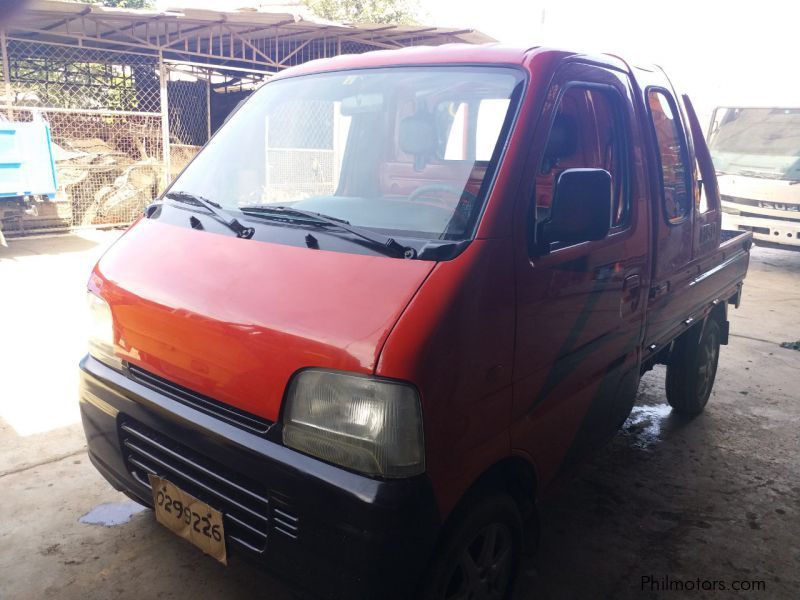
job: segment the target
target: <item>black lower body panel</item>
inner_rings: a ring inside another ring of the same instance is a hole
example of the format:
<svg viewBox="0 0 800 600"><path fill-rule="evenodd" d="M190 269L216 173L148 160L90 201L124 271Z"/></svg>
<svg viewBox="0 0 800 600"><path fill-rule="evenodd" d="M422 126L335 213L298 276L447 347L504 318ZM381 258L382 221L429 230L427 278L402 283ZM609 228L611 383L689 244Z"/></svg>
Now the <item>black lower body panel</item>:
<svg viewBox="0 0 800 600"><path fill-rule="evenodd" d="M378 481L339 469L294 451L268 439L270 435L256 435L178 402L88 357L81 362L81 413L92 463L114 487L151 506L148 472L163 477L222 512L229 554L246 555L299 591L312 596L335 598L411 598L436 543L440 522L431 485L425 476L393 481Z"/></svg>

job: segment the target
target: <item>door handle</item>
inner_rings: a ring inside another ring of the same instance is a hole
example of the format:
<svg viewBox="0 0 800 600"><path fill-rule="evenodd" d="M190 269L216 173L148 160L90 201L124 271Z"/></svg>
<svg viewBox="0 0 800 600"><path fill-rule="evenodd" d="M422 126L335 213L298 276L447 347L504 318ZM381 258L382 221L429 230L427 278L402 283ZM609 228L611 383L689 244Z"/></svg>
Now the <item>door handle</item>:
<svg viewBox="0 0 800 600"><path fill-rule="evenodd" d="M639 274L633 274L626 277L623 282L623 292L620 307L620 316L623 318L633 313L638 309L640 298L641 278Z"/></svg>
<svg viewBox="0 0 800 600"><path fill-rule="evenodd" d="M670 288L670 284L668 280L667 282L662 282L651 287L649 292L649 296L652 301L668 293Z"/></svg>

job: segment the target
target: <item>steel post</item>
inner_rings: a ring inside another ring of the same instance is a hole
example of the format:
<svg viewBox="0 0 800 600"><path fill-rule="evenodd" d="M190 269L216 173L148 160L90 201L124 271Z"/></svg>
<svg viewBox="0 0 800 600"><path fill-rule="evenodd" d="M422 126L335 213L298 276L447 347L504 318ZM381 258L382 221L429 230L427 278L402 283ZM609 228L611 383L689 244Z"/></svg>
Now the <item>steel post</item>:
<svg viewBox="0 0 800 600"><path fill-rule="evenodd" d="M164 179L162 183L162 191L169 184L171 179L170 156L169 106L168 101L168 85L167 87L168 74L166 66L163 60L163 54L159 51L159 60L160 98L161 119L162 131L162 154L164 173Z"/></svg>

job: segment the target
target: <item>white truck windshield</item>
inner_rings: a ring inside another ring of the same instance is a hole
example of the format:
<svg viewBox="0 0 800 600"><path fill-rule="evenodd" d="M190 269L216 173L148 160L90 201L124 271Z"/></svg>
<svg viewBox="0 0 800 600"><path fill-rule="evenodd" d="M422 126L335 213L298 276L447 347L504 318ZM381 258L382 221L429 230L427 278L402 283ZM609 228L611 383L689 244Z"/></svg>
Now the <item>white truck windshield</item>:
<svg viewBox="0 0 800 600"><path fill-rule="evenodd" d="M800 108L717 108L713 117L709 145L716 168L720 173L773 179L800 180Z"/></svg>

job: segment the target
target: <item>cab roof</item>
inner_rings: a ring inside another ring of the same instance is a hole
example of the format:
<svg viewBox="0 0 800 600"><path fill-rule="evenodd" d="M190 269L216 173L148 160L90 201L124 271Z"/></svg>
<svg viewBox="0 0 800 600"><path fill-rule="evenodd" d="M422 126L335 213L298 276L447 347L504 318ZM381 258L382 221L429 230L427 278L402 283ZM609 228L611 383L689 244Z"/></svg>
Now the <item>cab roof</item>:
<svg viewBox="0 0 800 600"><path fill-rule="evenodd" d="M604 64L629 72L626 62L612 55L587 55L566 50L536 46L527 47L506 45L501 43L471 44L454 43L435 46L422 46L408 47L394 50L380 50L357 54L342 55L334 57L310 61L281 72L276 78L288 77L319 72L389 66L411 65L462 64L497 64L524 66L535 56L546 54L566 56L579 56L596 63Z"/></svg>

